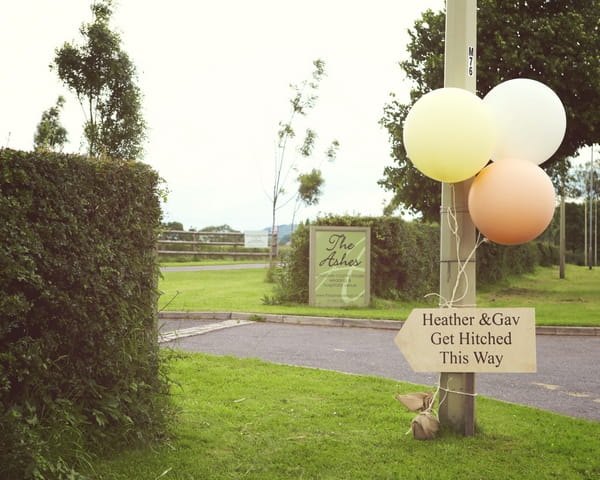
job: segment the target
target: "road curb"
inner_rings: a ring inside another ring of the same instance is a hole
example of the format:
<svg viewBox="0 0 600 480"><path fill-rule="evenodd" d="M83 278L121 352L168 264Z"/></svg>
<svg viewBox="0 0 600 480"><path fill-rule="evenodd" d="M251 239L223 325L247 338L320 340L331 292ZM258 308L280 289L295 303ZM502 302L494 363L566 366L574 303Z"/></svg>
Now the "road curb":
<svg viewBox="0 0 600 480"><path fill-rule="evenodd" d="M362 319L338 317L303 316L295 315L255 313L233 312L164 312L159 312L159 320L239 320L263 322L302 325L356 328L362 328L400 330L404 322L399 320L369 319ZM541 335L572 336L600 336L600 327L578 327L556 326L536 326L536 334Z"/></svg>
<svg viewBox="0 0 600 480"><path fill-rule="evenodd" d="M402 327L403 322L399 321L379 319L361 319L337 317L301 316L297 315L275 314L255 313L233 312L163 312L159 312L159 320L246 320L260 322L305 325L339 327L372 328L398 330Z"/></svg>
<svg viewBox="0 0 600 480"><path fill-rule="evenodd" d="M575 336L600 336L600 327L578 327L556 326L537 326L536 329L536 334L541 335Z"/></svg>

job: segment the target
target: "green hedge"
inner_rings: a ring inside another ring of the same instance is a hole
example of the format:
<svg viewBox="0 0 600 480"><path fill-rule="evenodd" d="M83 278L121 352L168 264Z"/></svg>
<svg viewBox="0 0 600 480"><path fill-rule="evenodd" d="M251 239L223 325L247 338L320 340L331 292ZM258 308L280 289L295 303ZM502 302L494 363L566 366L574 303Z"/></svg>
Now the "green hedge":
<svg viewBox="0 0 600 480"><path fill-rule="evenodd" d="M439 229L433 226L417 223L409 223L395 217L367 217L327 216L316 220L313 225L340 226L369 226L371 230L371 294L381 298L409 299L429 293L438 282L438 270L437 261L439 238ZM309 224L299 226L292 236L291 250L283 255L282 262L285 266L279 270L276 276L275 302L293 302L306 303L308 299L309 239Z"/></svg>
<svg viewBox="0 0 600 480"><path fill-rule="evenodd" d="M422 298L426 294L439 291L439 226L415 222L406 222L396 217L355 217L330 215L316 220L313 225L340 226L369 226L371 230L371 292L373 296L386 299L414 300ZM508 247L486 242L477 249L477 284L482 285L495 283L511 275L532 272L536 265L550 265L558 263L558 249L547 244L533 243ZM268 299L273 303L295 302L308 303L309 263L309 223L298 226L292 237L291 249L283 255L282 264L275 276L274 298Z"/></svg>
<svg viewBox="0 0 600 480"><path fill-rule="evenodd" d="M533 272L536 266L549 266L559 264L559 252L558 247L543 242L532 242L515 246L504 246L486 242L477 249L477 285L484 285L493 284L503 280L510 276Z"/></svg>
<svg viewBox="0 0 600 480"><path fill-rule="evenodd" d="M157 343L156 297L157 291L156 235L160 224L159 181L157 174L144 164L111 160L91 160L77 156L46 153L28 153L0 149L0 432L0 478L61 478L68 475L70 460L83 455L89 445L146 440L163 431L169 406L166 394L168 385L162 372Z"/></svg>

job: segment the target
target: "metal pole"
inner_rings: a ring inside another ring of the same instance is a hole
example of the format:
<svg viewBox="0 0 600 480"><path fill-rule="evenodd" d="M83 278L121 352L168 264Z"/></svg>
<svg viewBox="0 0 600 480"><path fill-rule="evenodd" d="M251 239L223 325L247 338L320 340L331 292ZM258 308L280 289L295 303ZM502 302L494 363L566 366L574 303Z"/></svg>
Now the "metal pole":
<svg viewBox="0 0 600 480"><path fill-rule="evenodd" d="M593 205L593 148L592 144L591 150L590 165L589 188L589 225L588 232L589 236L588 249L588 266L591 271L592 268L593 261L592 254L592 249L593 227L592 223L593 215L592 217Z"/></svg>
<svg viewBox="0 0 600 480"><path fill-rule="evenodd" d="M559 229L559 257L559 278L564 280L566 275L565 272L566 239L565 200L565 182L563 178L563 182L561 190L560 210Z"/></svg>
<svg viewBox="0 0 600 480"><path fill-rule="evenodd" d="M442 299L451 299L457 281L461 299L452 304L452 306L475 306L475 264L474 255L465 267L463 275L459 275L460 265L464 265L476 243L475 227L472 222L468 210L467 197L471 179L457 184L442 184L442 197L440 225L440 295ZM446 0L445 58L444 69L444 86L466 89L474 93L476 89L476 0ZM439 412L440 422L467 436L473 435L475 431L475 373L445 373L441 372L440 377L440 402ZM458 234L454 235L451 228L455 227Z"/></svg>
<svg viewBox="0 0 600 480"><path fill-rule="evenodd" d="M597 197L594 201L594 265L598 266L598 200Z"/></svg>
<svg viewBox="0 0 600 480"><path fill-rule="evenodd" d="M598 266L598 200L597 197L594 201L594 265Z"/></svg>
<svg viewBox="0 0 600 480"><path fill-rule="evenodd" d="M584 198L584 220L583 218L584 224L584 265L587 266L588 264L588 215L587 211L588 207L588 199L585 195Z"/></svg>

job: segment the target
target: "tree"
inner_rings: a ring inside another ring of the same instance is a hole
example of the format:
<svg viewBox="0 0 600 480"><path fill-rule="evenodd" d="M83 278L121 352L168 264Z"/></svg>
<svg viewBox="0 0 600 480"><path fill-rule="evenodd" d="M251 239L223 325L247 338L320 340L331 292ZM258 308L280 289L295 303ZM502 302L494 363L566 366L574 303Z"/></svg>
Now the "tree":
<svg viewBox="0 0 600 480"><path fill-rule="evenodd" d="M168 222L161 222L161 230L163 230L160 235L162 240L172 240L176 241L181 239L180 231L184 231L184 227L182 223L177 221L172 221Z"/></svg>
<svg viewBox="0 0 600 480"><path fill-rule="evenodd" d="M299 175L298 179L299 183L298 192L298 199L304 204L308 206L317 204L321 193L321 187L324 182L321 171L317 169L312 169L311 172Z"/></svg>
<svg viewBox="0 0 600 480"><path fill-rule="evenodd" d="M183 223L176 221L171 221L169 222L163 222L161 226L163 230L171 230L184 231L184 228Z"/></svg>
<svg viewBox="0 0 600 480"><path fill-rule="evenodd" d="M584 230L584 253L586 264L591 268L595 261L597 246L597 201L600 196L600 167L593 161L593 149L592 151L592 157L589 162L579 166L573 170L572 181L572 195L583 199L585 209ZM596 219L596 223L594 225L594 219ZM593 244L596 243L596 248Z"/></svg>
<svg viewBox="0 0 600 480"><path fill-rule="evenodd" d="M121 37L110 29L109 24L112 13L112 0L99 0L92 3L93 22L81 25L80 32L86 42L79 46L67 42L56 50L54 63L50 68L55 68L61 81L75 93L85 114L84 133L90 156L106 155L113 158L138 159L142 154L146 125L141 113L141 94L136 82L136 70L128 55L121 48Z"/></svg>
<svg viewBox="0 0 600 480"><path fill-rule="evenodd" d="M66 128L60 122L60 113L65 103L64 97L59 96L54 106L46 110L42 114L41 119L37 126L34 136L34 150L62 151L64 145L68 140Z"/></svg>
<svg viewBox="0 0 600 480"><path fill-rule="evenodd" d="M588 161L575 167L570 170L570 189L568 190L569 196L573 198L594 199L600 197L600 165L595 162Z"/></svg>
<svg viewBox="0 0 600 480"><path fill-rule="evenodd" d="M600 142L600 130L595 119L600 106L600 57L596 54L600 47L600 34L597 19L600 15L600 3L591 0L558 2L543 0L478 0L477 93L481 97L497 84L507 79L523 77L539 80L554 90L562 100L567 113L567 130L562 145L553 157L542 165L558 184L569 168L569 159L580 147ZM444 13L427 10L409 32L410 42L407 48L411 58L399 64L413 84L409 104L403 104L393 97L385 107L381 123L389 132L395 165L386 167L380 185L394 193L394 197L386 208L388 214L400 207L411 213L421 213L425 220L437 221L439 217L440 185L417 171L408 160L402 141L402 124L412 104L426 92L443 86Z"/></svg>
<svg viewBox="0 0 600 480"><path fill-rule="evenodd" d="M295 223L295 219L298 212L302 205L310 206L318 204L320 195L322 194L321 188L324 182L321 170L319 169L312 169L312 172L301 174L296 178L299 184L294 207L291 226L291 231L293 234Z"/></svg>
<svg viewBox="0 0 600 480"><path fill-rule="evenodd" d="M298 172L299 168L297 155L292 154L290 159L289 150L296 136L295 122L299 116L306 116L315 105L318 98L317 92L319 85L325 74L325 61L318 59L312 62L315 68L310 78L299 83L290 85L293 93L290 99L291 106L288 122L279 122L277 150L275 154L273 188L270 196L272 219L272 233L276 230L276 211L291 201L296 200L296 208L307 200L313 204L317 203L323 181L321 171L316 169L307 176L300 175L296 178L300 183L299 188L295 195L288 196L283 203L282 201L287 192L285 187L293 172ZM308 158L313 155L317 134L314 130L307 128L301 143L296 145L295 152L303 158ZM331 162L335 159L339 145L338 141L334 140L325 152L325 158ZM294 217L298 209L294 208ZM313 187L318 183L317 190Z"/></svg>
<svg viewBox="0 0 600 480"><path fill-rule="evenodd" d="M317 169L313 168L310 172L301 174L297 177L298 189L296 194L291 226L291 233L293 233L295 224L296 215L302 206L310 206L318 204L322 191L321 187L324 183L324 179L320 168ZM336 158L339 147L339 142L335 139L325 152L325 157L329 162L333 162Z"/></svg>
<svg viewBox="0 0 600 480"><path fill-rule="evenodd" d="M207 226L197 231L200 232L209 232L230 233L240 233L238 229L237 231L227 224L222 224L224 225L214 226Z"/></svg>

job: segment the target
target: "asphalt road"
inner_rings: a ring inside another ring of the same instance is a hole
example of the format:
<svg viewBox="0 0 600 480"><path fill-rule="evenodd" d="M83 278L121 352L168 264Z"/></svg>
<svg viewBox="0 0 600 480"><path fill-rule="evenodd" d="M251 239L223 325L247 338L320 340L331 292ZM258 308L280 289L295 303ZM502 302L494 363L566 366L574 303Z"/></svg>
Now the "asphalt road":
<svg viewBox="0 0 600 480"><path fill-rule="evenodd" d="M397 331L377 329L325 327L254 322L247 324L174 340L163 345L182 350L222 355L231 355L241 358L257 358L278 363L319 368L357 374L372 375L434 387L439 379L437 374L414 373L393 342ZM537 373L503 374L476 374L476 389L478 394L497 399L547 410L571 416L600 421L600 337L578 337L537 335ZM187 328L202 323L198 321L172 321L164 323L163 331Z"/></svg>

